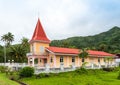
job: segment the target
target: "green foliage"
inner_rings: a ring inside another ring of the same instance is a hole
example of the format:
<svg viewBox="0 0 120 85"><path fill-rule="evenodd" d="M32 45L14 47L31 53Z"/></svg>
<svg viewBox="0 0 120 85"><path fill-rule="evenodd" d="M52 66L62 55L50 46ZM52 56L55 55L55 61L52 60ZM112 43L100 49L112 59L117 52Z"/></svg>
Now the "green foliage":
<svg viewBox="0 0 120 85"><path fill-rule="evenodd" d="M12 33L8 32L8 33L3 35L2 37L1 35L1 40L4 41L6 46L9 46L14 40L14 35Z"/></svg>
<svg viewBox="0 0 120 85"><path fill-rule="evenodd" d="M52 76L45 78L36 79L35 77L27 78L23 78L22 81L30 85L119 85L120 81L117 79L118 73L118 71L107 72L100 69L87 69L87 74L82 68L82 70L80 69L76 71L67 72L59 73L58 72L57 76Z"/></svg>
<svg viewBox="0 0 120 85"><path fill-rule="evenodd" d="M15 59L15 62L24 62L26 58L26 52L24 48L25 47L23 47L20 45L13 45L15 46L11 46L10 50L9 55Z"/></svg>
<svg viewBox="0 0 120 85"><path fill-rule="evenodd" d="M9 76L7 77L11 80L17 80L15 81L19 80L20 77L19 76L17 72L11 71L10 71L7 76Z"/></svg>
<svg viewBox="0 0 120 85"><path fill-rule="evenodd" d="M88 54L87 49L83 49L79 51L81 52L77 55L81 58L87 58L88 56Z"/></svg>
<svg viewBox="0 0 120 85"><path fill-rule="evenodd" d="M85 66L89 63L87 62L83 62L81 68L85 68Z"/></svg>
<svg viewBox="0 0 120 85"><path fill-rule="evenodd" d="M36 74L35 77L38 78L43 78L50 77L51 74L49 73L39 73L41 74Z"/></svg>
<svg viewBox="0 0 120 85"><path fill-rule="evenodd" d="M29 77L33 76L34 72L34 68L30 67L25 67L21 69L19 74L21 78L22 77Z"/></svg>
<svg viewBox="0 0 120 85"><path fill-rule="evenodd" d="M120 71L119 71L117 79L119 79L120 81Z"/></svg>
<svg viewBox="0 0 120 85"><path fill-rule="evenodd" d="M4 66L0 66L0 71L1 73L5 73L8 69L8 67Z"/></svg>
<svg viewBox="0 0 120 85"><path fill-rule="evenodd" d="M114 67L110 67L108 68L101 68L105 71L110 72L115 70L115 68Z"/></svg>
<svg viewBox="0 0 120 85"><path fill-rule="evenodd" d="M87 74L88 73L87 69L83 68L82 68L75 70L76 73L81 74Z"/></svg>
<svg viewBox="0 0 120 85"><path fill-rule="evenodd" d="M5 73L0 73L0 85L21 85L16 82L11 80L7 77Z"/></svg>
<svg viewBox="0 0 120 85"><path fill-rule="evenodd" d="M65 47L71 47L73 46L79 49L84 48L90 47L88 48L95 50L99 50L108 52L113 53L120 53L120 43L119 45L120 41L120 27L116 27L116 26L114 27L108 31L106 32L105 32L92 36L80 37L82 36L67 38L68 39L58 40L53 40L50 45L52 46Z"/></svg>
<svg viewBox="0 0 120 85"><path fill-rule="evenodd" d="M5 41L6 47L6 63L9 59L10 61L14 60L16 62L27 62L26 52L27 53L30 51L29 46L28 39L24 37L21 39L21 43L20 44L10 45L14 39L14 35L11 34L13 33L9 33L7 34L6 34L2 36L1 35L1 39L4 43ZM3 46L0 45L0 62L2 62L3 64L4 60L4 56L2 55L4 55L4 51L3 48L4 50Z"/></svg>
<svg viewBox="0 0 120 85"><path fill-rule="evenodd" d="M108 56L110 57L105 57L105 60L107 64L107 68L109 68L110 65L113 60L113 57L112 57Z"/></svg>

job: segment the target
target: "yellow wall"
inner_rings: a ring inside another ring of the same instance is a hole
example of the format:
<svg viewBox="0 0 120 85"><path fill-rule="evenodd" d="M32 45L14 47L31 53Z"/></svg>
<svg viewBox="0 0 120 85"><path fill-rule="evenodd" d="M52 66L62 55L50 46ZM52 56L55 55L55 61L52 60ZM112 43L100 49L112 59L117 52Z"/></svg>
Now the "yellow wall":
<svg viewBox="0 0 120 85"><path fill-rule="evenodd" d="M40 46L43 46L45 49L45 47L49 47L49 45L50 44L46 43L34 42L30 44L30 52L31 52L35 54L41 54L41 55L45 53L45 50L44 53L40 53ZM34 52L32 50L32 44L34 48Z"/></svg>
<svg viewBox="0 0 120 85"><path fill-rule="evenodd" d="M72 63L72 56L69 56L63 55L64 59L64 63L63 61L64 65L64 67L71 67ZM77 67L81 66L81 59L77 56L75 56L75 66ZM60 66L60 55L57 55L56 58L56 67L59 68Z"/></svg>
<svg viewBox="0 0 120 85"><path fill-rule="evenodd" d="M51 68L52 67L53 69L55 61L54 60L54 55L53 54L49 54L48 61L48 62ZM51 63L51 59L52 57L52 61Z"/></svg>
<svg viewBox="0 0 120 85"><path fill-rule="evenodd" d="M49 53L49 55L47 59L47 62L51 68L55 68L53 67L57 68L60 68L60 58L61 56L60 55L56 55L51 53ZM63 56L63 60L64 62L63 63L65 68L70 68L72 65L72 56L65 55L61 55ZM96 65L99 65L98 58L96 57L87 57L89 58L85 58L85 62L87 62L89 63L85 66L91 66L91 62ZM75 58L75 67L80 67L82 64L82 59L77 56ZM101 65L105 65L104 58L100 58L100 63ZM41 58L41 62L39 62L39 66L41 66L41 67L45 65L43 60ZM51 62L51 61L51 56L53 60L53 62ZM114 60L113 59L113 61L114 61Z"/></svg>
<svg viewBox="0 0 120 85"><path fill-rule="evenodd" d="M63 56L64 58L64 66L65 68L70 67L71 67L72 63L72 56L63 55L65 56ZM95 58L91 57L87 57L89 58L85 58L85 62L88 62L87 66L91 66L91 62L95 64L95 65L99 65L98 58L93 57ZM82 64L82 59L77 56L75 58L75 65L76 67L80 67ZM60 55L57 55L56 58L56 68L60 68ZM104 60L104 58L100 58L100 63L101 65L105 65ZM51 65L52 68L54 65ZM113 59L113 61L114 61L114 60ZM53 64L54 64L54 63L53 62Z"/></svg>
<svg viewBox="0 0 120 85"><path fill-rule="evenodd" d="M59 68L60 66L60 56L56 56L56 67Z"/></svg>

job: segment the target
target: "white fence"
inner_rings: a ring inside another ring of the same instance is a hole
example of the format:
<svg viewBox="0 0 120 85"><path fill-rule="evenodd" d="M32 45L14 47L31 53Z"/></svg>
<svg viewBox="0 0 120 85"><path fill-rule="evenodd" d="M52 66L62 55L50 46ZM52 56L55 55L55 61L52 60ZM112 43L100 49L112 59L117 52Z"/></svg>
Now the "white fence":
<svg viewBox="0 0 120 85"><path fill-rule="evenodd" d="M56 68L50 68L49 64L46 64L45 67L40 67L37 65L35 65L34 69L35 67L35 74L42 73L47 73L51 72L52 73L56 73L63 72L72 71L81 67L75 67L61 68L62 67ZM24 67L28 66L28 64L24 63L0 63L0 66L7 66L13 70L18 70ZM98 64L100 65L96 65L92 64L94 65L85 66L86 69L99 69L105 67L109 66L107 65L102 65ZM119 65L116 63L112 64L110 64L109 67L115 67Z"/></svg>
<svg viewBox="0 0 120 85"><path fill-rule="evenodd" d="M16 70L20 68L22 68L28 66L28 64L24 63L0 63L0 66L8 66L8 67Z"/></svg>

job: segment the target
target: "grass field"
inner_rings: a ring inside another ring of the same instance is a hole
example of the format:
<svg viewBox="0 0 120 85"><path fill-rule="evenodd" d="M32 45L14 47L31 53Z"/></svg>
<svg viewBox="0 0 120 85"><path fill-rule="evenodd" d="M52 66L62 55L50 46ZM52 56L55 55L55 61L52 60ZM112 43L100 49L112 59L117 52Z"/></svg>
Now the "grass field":
<svg viewBox="0 0 120 85"><path fill-rule="evenodd" d="M35 76L31 78L26 78L22 79L22 81L30 85L120 85L120 80L117 79L118 73L118 71L111 72L107 72L100 70L90 70L86 73L80 73L75 71L73 72L69 72L57 74L56 75L45 78L42 78L36 79Z"/></svg>
<svg viewBox="0 0 120 85"><path fill-rule="evenodd" d="M6 74L0 73L0 85L21 85L13 81L8 79L6 76Z"/></svg>

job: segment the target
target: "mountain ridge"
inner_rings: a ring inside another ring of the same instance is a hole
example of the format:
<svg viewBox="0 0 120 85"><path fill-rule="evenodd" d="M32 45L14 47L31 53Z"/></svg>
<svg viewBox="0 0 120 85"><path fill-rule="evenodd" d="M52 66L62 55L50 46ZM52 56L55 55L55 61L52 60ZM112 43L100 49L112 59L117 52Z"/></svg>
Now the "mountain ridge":
<svg viewBox="0 0 120 85"><path fill-rule="evenodd" d="M70 37L66 39L58 40L53 40L50 45L51 46L63 47L74 48L80 48L78 49L83 48L87 48L95 50L99 50L108 52L113 53L120 53L120 43L119 45L120 41L120 27L116 26L115 26L109 30L105 32L100 33L95 35L85 36L80 36Z"/></svg>

